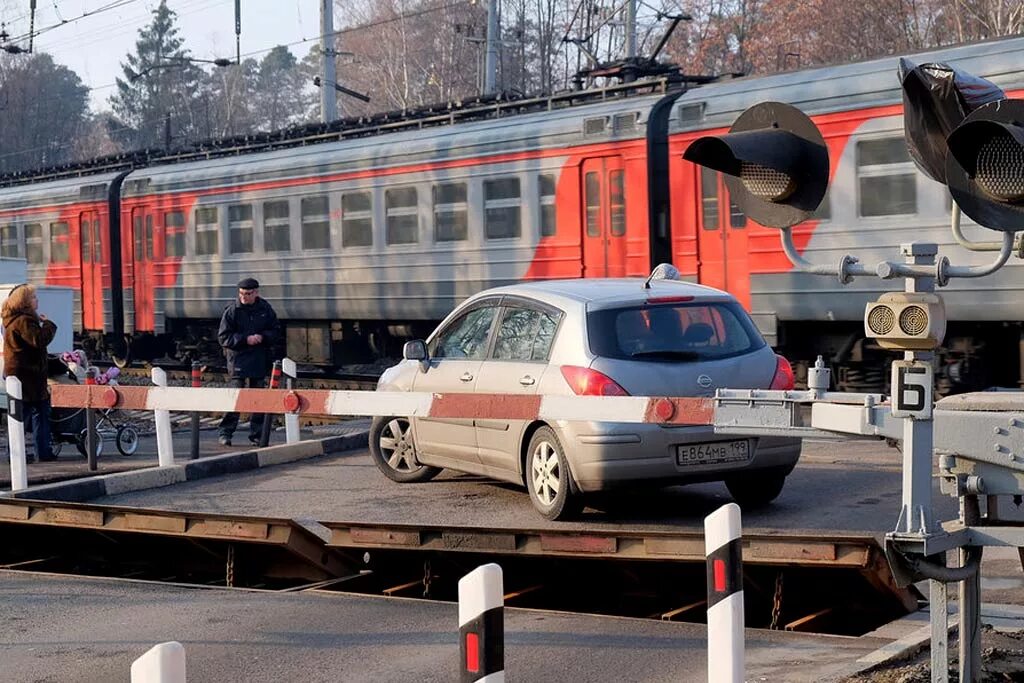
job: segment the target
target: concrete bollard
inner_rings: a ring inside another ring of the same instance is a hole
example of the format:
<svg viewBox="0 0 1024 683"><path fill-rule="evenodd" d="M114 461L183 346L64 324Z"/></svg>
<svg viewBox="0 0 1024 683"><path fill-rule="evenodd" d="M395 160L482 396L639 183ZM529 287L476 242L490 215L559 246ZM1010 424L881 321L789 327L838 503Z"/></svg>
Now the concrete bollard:
<svg viewBox="0 0 1024 683"><path fill-rule="evenodd" d="M503 575L500 565L491 563L479 567L461 579L458 584L460 645L460 682L465 683L476 682L495 683L504 682L504 638Z"/></svg>
<svg viewBox="0 0 1024 683"><path fill-rule="evenodd" d="M286 413L285 417L286 443L291 444L300 442L299 416L295 413ZM282 359L282 371L286 379L286 388L290 391L294 389L294 384L297 377L297 367L295 361L288 358Z"/></svg>
<svg viewBox="0 0 1024 683"><path fill-rule="evenodd" d="M22 387L21 381L17 377L11 376L6 378L5 384L8 401L8 426L12 491L20 491L27 489L26 439L24 425L24 409Z"/></svg>
<svg viewBox="0 0 1024 683"><path fill-rule="evenodd" d="M169 467L174 465L173 442L169 410L155 409L154 416L157 437L158 459L158 466L163 467ZM167 374L162 368L154 367L152 371L152 381L154 385L161 387L167 387Z"/></svg>
<svg viewBox="0 0 1024 683"><path fill-rule="evenodd" d="M741 513L738 505L731 503L723 506L705 518L705 532L707 575L708 681L712 683L743 683L745 668L744 616L742 560Z"/></svg>
<svg viewBox="0 0 1024 683"><path fill-rule="evenodd" d="M182 645L174 640L156 645L132 663L130 672L131 676L131 683L186 683L186 664L185 651Z"/></svg>

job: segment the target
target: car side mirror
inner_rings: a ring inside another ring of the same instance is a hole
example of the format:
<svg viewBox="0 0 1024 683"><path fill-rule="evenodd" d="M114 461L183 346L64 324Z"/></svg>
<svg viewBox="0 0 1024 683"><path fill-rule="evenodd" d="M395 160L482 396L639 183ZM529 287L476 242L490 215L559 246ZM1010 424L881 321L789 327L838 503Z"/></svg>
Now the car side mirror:
<svg viewBox="0 0 1024 683"><path fill-rule="evenodd" d="M412 340L404 344L403 351L403 359L409 360L420 361L421 371L426 371L428 366L429 356L426 344L423 340Z"/></svg>

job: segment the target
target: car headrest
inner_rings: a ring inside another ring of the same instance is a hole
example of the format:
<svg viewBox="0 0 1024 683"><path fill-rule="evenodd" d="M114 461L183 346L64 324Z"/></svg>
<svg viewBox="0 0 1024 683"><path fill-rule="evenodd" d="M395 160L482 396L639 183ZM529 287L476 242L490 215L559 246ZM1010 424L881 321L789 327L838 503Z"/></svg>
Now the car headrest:
<svg viewBox="0 0 1024 683"><path fill-rule="evenodd" d="M698 322L689 325L686 330L683 336L683 342L690 344L700 344L707 343L714 335L714 330L710 324Z"/></svg>

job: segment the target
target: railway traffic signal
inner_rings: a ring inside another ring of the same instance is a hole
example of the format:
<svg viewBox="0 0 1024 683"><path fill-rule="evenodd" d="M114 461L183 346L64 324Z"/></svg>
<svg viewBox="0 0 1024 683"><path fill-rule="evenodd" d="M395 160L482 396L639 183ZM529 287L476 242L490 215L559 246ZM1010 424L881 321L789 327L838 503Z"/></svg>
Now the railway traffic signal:
<svg viewBox="0 0 1024 683"><path fill-rule="evenodd" d="M683 156L687 160L723 173L733 201L749 217L765 226L785 228L806 220L818 207L826 193L829 176L829 157L822 135L811 119L795 107L777 102L766 102L755 105L743 112L727 134L699 138L689 145Z"/></svg>
<svg viewBox="0 0 1024 683"><path fill-rule="evenodd" d="M947 141L949 152L946 159L946 177L951 194L964 213L980 225L996 230L1011 232L1024 230L1024 100L1005 99L988 104L974 111L950 135Z"/></svg>

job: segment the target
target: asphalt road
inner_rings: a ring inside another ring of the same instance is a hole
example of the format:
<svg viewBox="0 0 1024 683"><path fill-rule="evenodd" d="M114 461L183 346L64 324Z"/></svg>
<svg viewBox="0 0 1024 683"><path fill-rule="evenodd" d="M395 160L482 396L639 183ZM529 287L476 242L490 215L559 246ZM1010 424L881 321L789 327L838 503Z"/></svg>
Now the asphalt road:
<svg viewBox="0 0 1024 683"><path fill-rule="evenodd" d="M131 662L155 644L175 639L185 645L189 681L417 682L458 680L458 618L455 604L319 593L274 593L227 589L200 589L132 582L33 575L0 570L0 662L0 681L102 683L127 680ZM505 621L506 672L510 681L631 681L670 682L704 680L706 667L704 626L691 624L564 614L534 610L508 609ZM823 680L886 642L882 639L829 637L774 631L749 631L747 643L748 670L759 680L799 683Z"/></svg>
<svg viewBox="0 0 1024 683"><path fill-rule="evenodd" d="M535 512L524 489L473 476L445 472L431 483L399 484L386 479L375 467L365 450L234 476L229 481L217 478L95 500L103 504L338 521L353 521L520 528L605 528L658 529L703 528L703 517L731 499L723 483L671 487L660 491L611 495L593 502L576 522L547 522ZM884 533L894 528L901 504L901 455L880 441L806 442L800 462L774 505L744 513L744 528L803 529ZM956 500L941 495L935 486L936 511L944 518L956 518Z"/></svg>

